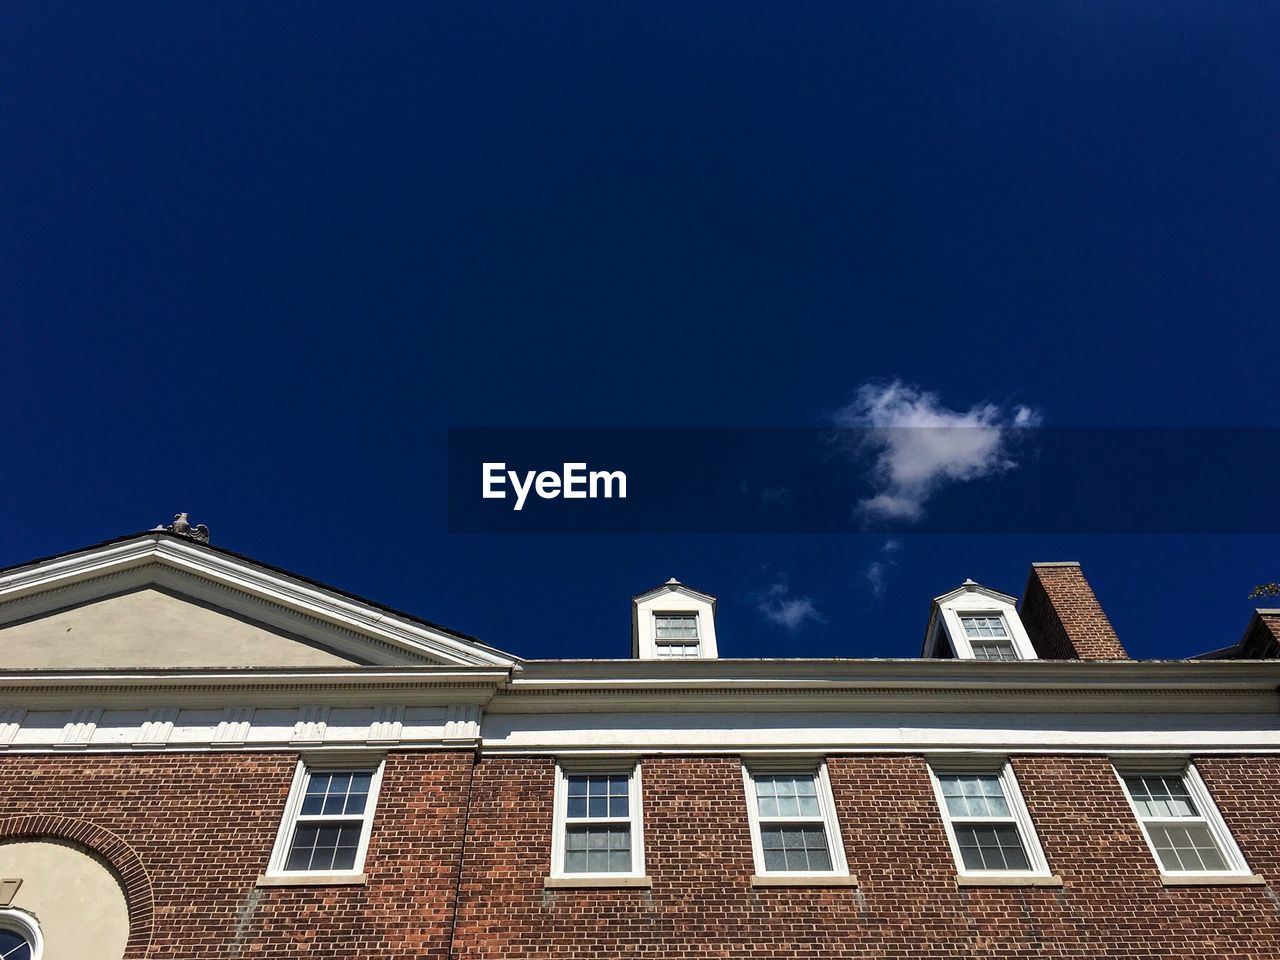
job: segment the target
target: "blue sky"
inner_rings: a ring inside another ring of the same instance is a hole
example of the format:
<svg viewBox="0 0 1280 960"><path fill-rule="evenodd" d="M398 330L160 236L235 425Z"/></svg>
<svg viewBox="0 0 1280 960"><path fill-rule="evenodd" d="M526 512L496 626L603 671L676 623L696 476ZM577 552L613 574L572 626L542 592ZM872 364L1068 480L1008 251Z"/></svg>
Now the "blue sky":
<svg viewBox="0 0 1280 960"><path fill-rule="evenodd" d="M630 596L673 575L720 596L722 654L914 655L932 597L968 577L1020 594L1030 560L1079 559L1135 655L1180 655L1232 643L1246 625L1251 584L1280 576L1275 536L905 536L889 555L880 536L449 536L445 529L445 430L464 426L816 426L850 403L864 384L898 379L935 395L946 410L1033 408L1048 426L1277 426L1274 350L1280 252L1280 10L1272 3L992 3L810 4L6 4L0 11L0 400L0 563L12 563L152 526L182 509L211 527L216 543L442 621L523 655L626 655ZM808 601L816 615L776 623L777 600ZM999 478L973 482L976 496L999 497ZM878 591L866 571L882 562Z"/></svg>

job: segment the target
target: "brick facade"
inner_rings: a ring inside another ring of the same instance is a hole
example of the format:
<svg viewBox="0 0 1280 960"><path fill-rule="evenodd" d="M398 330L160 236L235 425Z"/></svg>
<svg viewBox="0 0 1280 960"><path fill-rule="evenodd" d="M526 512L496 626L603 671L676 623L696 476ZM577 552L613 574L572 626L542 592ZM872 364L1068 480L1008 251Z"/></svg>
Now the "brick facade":
<svg viewBox="0 0 1280 960"><path fill-rule="evenodd" d="M1079 565L1072 563L1032 564L1021 606L1020 616L1040 659L1128 660L1128 655Z"/></svg>
<svg viewBox="0 0 1280 960"><path fill-rule="evenodd" d="M366 886L256 887L269 857L297 757L283 753L148 754L0 757L0 791L7 817L67 817L95 826L137 855L155 901L149 958L263 957L364 958L862 957L1280 958L1280 907L1268 886L1165 887L1109 762L1097 756L1014 756L1014 767L1049 862L1064 887L956 888L954 865L923 757L835 754L827 760L848 862L860 887L752 887L753 861L739 760L730 756L648 757L643 762L643 812L649 889L547 890L555 762L550 758L492 756L475 761L468 751L406 751L389 753L366 866ZM1269 880L1280 875L1280 757L1198 757L1198 768L1252 869Z"/></svg>
<svg viewBox="0 0 1280 960"><path fill-rule="evenodd" d="M147 958L268 958L447 957L472 755L465 751L397 752L388 756L368 858L370 880L365 886L256 887L270 855L298 756L281 753L152 754L0 757L0 797L7 817L62 815L89 822L117 836L134 851L147 873L154 898L154 926Z"/></svg>

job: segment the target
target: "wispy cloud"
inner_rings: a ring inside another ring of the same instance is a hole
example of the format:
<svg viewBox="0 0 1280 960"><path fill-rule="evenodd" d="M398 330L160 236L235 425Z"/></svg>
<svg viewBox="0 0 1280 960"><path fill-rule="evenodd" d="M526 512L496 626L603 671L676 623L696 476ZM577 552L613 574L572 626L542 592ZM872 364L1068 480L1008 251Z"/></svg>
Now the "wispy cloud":
<svg viewBox="0 0 1280 960"><path fill-rule="evenodd" d="M1016 434L1040 425L1041 416L1026 405L1006 409L992 403L981 403L965 411L945 407L937 394L896 379L889 382L872 382L859 387L852 402L832 416L836 426L864 431L859 449L873 452L875 459L872 471L876 492L859 503L859 510L869 518L915 522L923 518L925 505L942 486L997 475L1015 467L1010 444Z"/></svg>
<svg viewBox="0 0 1280 960"><path fill-rule="evenodd" d="M880 548L882 558L870 562L863 569L863 575L876 599L882 599L888 591L888 575L892 568L898 567L898 561L892 558L901 551L903 545L901 540L897 538L888 538Z"/></svg>
<svg viewBox="0 0 1280 960"><path fill-rule="evenodd" d="M757 608L768 621L784 628L791 632L796 632L807 622L822 623L826 620L809 597L793 595L785 578L779 577L770 587L756 595Z"/></svg>

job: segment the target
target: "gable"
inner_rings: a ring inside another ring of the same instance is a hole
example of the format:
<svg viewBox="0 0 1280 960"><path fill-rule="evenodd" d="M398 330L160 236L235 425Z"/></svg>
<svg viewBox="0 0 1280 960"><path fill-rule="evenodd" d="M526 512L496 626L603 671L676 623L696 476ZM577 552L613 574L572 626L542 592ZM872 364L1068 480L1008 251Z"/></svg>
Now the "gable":
<svg viewBox="0 0 1280 960"><path fill-rule="evenodd" d="M29 669L315 667L356 665L359 660L236 614L151 586L93 601L0 627L0 658L9 669Z"/></svg>
<svg viewBox="0 0 1280 960"><path fill-rule="evenodd" d="M239 555L163 531L152 531L0 571L0 669L33 669L396 666L516 666L515 658L453 631Z"/></svg>

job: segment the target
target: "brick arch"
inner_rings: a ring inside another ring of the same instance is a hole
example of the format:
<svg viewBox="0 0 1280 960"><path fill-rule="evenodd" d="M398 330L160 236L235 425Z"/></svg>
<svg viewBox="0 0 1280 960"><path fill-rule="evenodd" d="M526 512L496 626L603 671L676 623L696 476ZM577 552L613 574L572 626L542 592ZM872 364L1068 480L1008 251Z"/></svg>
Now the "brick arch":
<svg viewBox="0 0 1280 960"><path fill-rule="evenodd" d="M124 889L129 919L129 936L122 960L143 960L147 955L154 928L154 897L151 882L141 860L129 845L116 834L91 822L70 817L46 815L33 815L0 819L0 841L54 839L67 841L84 848L104 859L116 874Z"/></svg>

